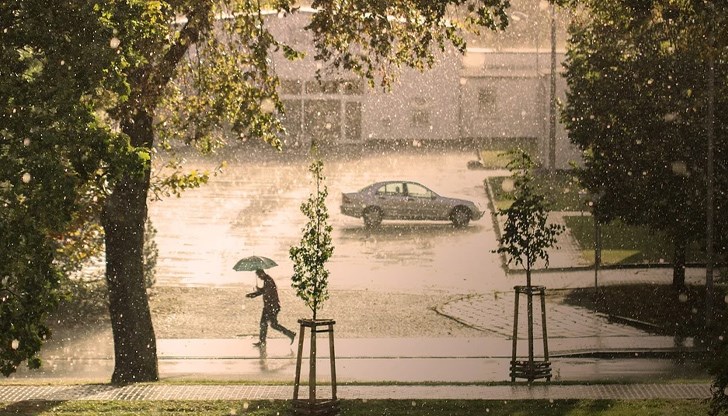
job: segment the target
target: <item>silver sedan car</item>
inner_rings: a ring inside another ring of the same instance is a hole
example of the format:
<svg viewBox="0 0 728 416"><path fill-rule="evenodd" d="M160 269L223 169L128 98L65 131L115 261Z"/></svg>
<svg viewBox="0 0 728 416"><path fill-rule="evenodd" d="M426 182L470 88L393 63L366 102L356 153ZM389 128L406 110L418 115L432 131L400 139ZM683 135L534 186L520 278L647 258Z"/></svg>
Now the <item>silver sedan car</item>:
<svg viewBox="0 0 728 416"><path fill-rule="evenodd" d="M465 227L472 220L479 220L483 215L483 211L472 201L441 196L421 184L410 181L381 181L368 186L357 192L342 194L341 212L345 215L363 219L366 226L378 226L382 220L411 220L452 221L456 227Z"/></svg>

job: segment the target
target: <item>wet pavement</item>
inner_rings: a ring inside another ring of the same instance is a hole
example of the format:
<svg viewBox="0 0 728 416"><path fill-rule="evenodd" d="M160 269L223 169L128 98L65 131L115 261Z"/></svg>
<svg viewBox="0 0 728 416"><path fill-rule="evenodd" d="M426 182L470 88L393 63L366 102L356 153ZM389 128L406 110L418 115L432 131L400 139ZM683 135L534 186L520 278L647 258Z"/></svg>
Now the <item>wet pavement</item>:
<svg viewBox="0 0 728 416"><path fill-rule="evenodd" d="M376 181L396 178L417 181L443 195L470 199L487 210L487 197L482 183L486 175L498 173L467 170L467 161L474 158L474 151L429 151L412 149L403 153L386 152L363 155L357 158L331 157L323 167L329 194L327 201L333 233L334 254L327 264L331 274L330 289L369 289L413 293L444 290L454 293L466 293L488 289L499 283L502 288L510 287L498 255L490 252L496 247L492 223L488 215L464 228L454 228L449 222L406 222L386 221L376 229L366 229L360 219L345 216L338 211L342 193L356 191ZM185 192L181 198L169 197L149 203L150 217L157 230L156 241L158 247L157 284L163 286L255 286L254 274L233 271L232 267L240 258L255 254L273 258L280 265L272 271L280 286L289 286L292 267L288 249L300 241L300 231L306 220L299 208L313 189L306 158L266 154L262 161L241 151L230 155L231 159L222 173L201 188ZM213 170L219 161L201 159L189 163L200 170ZM483 278L485 271L492 276L487 282Z"/></svg>
<svg viewBox="0 0 728 416"><path fill-rule="evenodd" d="M414 382L471 383L508 381L512 346L513 292L499 295L483 294L466 296L438 306L439 312L482 331L483 337L335 338L337 377L341 382L374 383L403 383ZM658 336L624 325L610 322L604 317L592 314L583 309L563 306L549 301L547 296L548 347L555 381L584 382L664 382L708 379L707 375L694 360L686 359L693 350L692 340ZM158 339L159 368L162 380L205 380L267 382L291 382L295 369L295 346L273 333L265 352L251 345L256 339L251 336L226 339ZM54 344L44 351L46 361L42 370L21 370L9 380L76 380L102 383L108 381L113 370L113 350L109 333L81 340L71 340ZM592 281L589 272L564 272L559 275L568 286L578 283L581 275L582 286ZM634 275L650 279L656 283L667 283L670 277L668 272L631 270ZM527 356L525 330L519 330L518 357ZM537 358L543 356L542 340L537 319L535 349ZM609 271L605 276L605 283L622 281L616 275ZM327 354L320 352L319 368L328 368ZM698 269L688 274L697 279ZM326 370L318 374L325 379Z"/></svg>
<svg viewBox="0 0 728 416"><path fill-rule="evenodd" d="M525 277L516 270L505 271L499 256L491 252L497 247L496 229L489 215L462 230L445 223L385 223L377 230L364 229L360 221L337 213L340 192L356 190L376 180L390 178L418 180L447 196L466 196L487 208L487 199L483 185L485 175L503 173L466 170L473 153L459 150L398 155L376 154L354 160L343 158L326 163L335 252L330 264L330 290L375 290L390 293L447 293L451 300L433 307L437 312L482 333L482 337L430 337L425 328L421 337L357 337L336 339L337 376L341 383L472 383L508 381L514 304L513 285L525 284ZM287 255L289 246L297 244L304 218L297 208L311 190L303 159L286 160L270 157L261 161L231 163L222 176L213 178L208 186L150 204L160 253L156 285L171 286L252 288L256 282L253 273L234 272L231 267L240 257L256 254L275 258L281 266L273 270L281 288L287 286L286 271L293 270ZM692 348L692 341L660 337L614 322L586 310L557 303L547 295L548 337L554 380L586 383L610 381L639 383L619 393L619 386L546 386L535 389L519 386L344 386L340 391L341 398L497 398L636 397L708 397L708 384L652 385L693 379L704 382L708 377L697 365L681 355ZM113 369L113 350L109 330L95 334L55 341L44 350L44 367L37 371L22 370L0 384L0 401L45 394L93 400L108 397L139 399L173 397L291 398L290 386L129 386L125 388L84 386L19 392L22 387L7 385L27 381L108 383ZM271 339L264 353L252 346L252 336L223 339L158 339L160 377L164 380L246 381L255 383L292 382L295 368L294 346L279 338ZM533 283L553 290L595 286L594 271L568 268L584 265L570 239L565 238L551 255L551 270L539 270L533 274ZM630 282L670 283L670 269L600 270L596 285ZM704 270L689 269L688 282L704 283ZM519 356L525 356L525 341L519 341ZM327 357L323 354L319 368L328 368ZM541 339L536 339L537 355L541 355ZM519 329L519 340L525 336L525 327Z"/></svg>
<svg viewBox="0 0 728 416"><path fill-rule="evenodd" d="M655 384L651 383L626 385L504 385L496 386L474 385L447 386L439 385L339 385L336 396L340 399L364 399L430 400L434 399L465 400L479 399L488 400L557 400L572 399L611 400L682 399L705 399L710 397L709 384ZM144 384L124 386L99 385L45 386L14 386L0 387L0 402L14 402L36 400L136 400L287 400L292 398L293 386L270 385L185 385ZM331 397L330 387L324 386L317 390L317 397Z"/></svg>

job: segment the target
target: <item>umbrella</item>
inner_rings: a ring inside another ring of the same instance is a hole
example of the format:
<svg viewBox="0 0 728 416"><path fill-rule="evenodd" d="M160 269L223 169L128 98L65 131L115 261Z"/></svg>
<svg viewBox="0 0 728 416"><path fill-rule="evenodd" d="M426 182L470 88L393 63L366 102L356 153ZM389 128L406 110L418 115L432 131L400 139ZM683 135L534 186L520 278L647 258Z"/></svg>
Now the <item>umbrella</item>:
<svg viewBox="0 0 728 416"><path fill-rule="evenodd" d="M271 259L261 256L251 256L240 259L235 265L233 269L237 271L254 271L260 269L266 269L277 266L277 263Z"/></svg>

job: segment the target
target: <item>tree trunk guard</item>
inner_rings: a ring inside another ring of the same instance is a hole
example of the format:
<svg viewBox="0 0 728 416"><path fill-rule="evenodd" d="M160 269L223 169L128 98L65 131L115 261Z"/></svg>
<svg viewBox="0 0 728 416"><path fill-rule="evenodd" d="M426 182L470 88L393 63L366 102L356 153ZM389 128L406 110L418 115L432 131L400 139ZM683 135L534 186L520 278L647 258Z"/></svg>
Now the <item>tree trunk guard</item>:
<svg viewBox="0 0 728 416"><path fill-rule="evenodd" d="M510 369L511 382L515 382L517 378L526 379L529 383L537 379L545 378L549 382L552 376L548 350L546 318L545 301L545 287L541 286L529 286L515 286L515 306L512 345L512 357ZM527 313L528 323L528 361L517 360L518 323L519 307L519 299L521 294L526 294L528 305ZM533 294L537 292L541 303L541 311L543 338L543 351L544 355L543 360L534 360L533 312Z"/></svg>
<svg viewBox="0 0 728 416"><path fill-rule="evenodd" d="M340 414L339 403L337 396L334 338L334 327L335 321L330 319L299 319L300 328L293 399L292 404L294 415L324 415L331 416ZM331 371L331 398L319 399L316 393L316 348L317 342L316 333L329 333L329 352ZM301 376L301 367L305 333L305 327L310 329L309 382L308 381L309 395L308 399L299 399L299 391Z"/></svg>

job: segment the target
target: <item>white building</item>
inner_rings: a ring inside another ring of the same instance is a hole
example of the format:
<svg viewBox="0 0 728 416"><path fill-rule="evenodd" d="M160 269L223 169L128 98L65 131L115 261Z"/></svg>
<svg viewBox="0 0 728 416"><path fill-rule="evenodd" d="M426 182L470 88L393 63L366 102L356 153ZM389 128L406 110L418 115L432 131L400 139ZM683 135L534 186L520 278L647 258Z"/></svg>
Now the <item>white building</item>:
<svg viewBox="0 0 728 416"><path fill-rule="evenodd" d="M269 19L269 27L274 36L297 49L306 52L308 58L292 62L281 57L273 62L281 82L281 95L286 107L285 125L289 133L286 139L287 145L308 144L313 136L320 142L340 144L361 144L372 141L383 142L407 142L460 141L471 143L495 144L500 148L527 142L538 150L538 158L547 165L550 153L555 155L556 168L569 168L569 162L580 160L580 153L569 142L566 131L557 119L554 150L550 149L550 51L469 49L464 56L453 50L440 55L435 66L426 72L404 69L390 92L371 87L353 74L325 74L321 83L316 80L317 63L312 60L313 50L310 35L303 29L311 13L303 11L292 15ZM566 81L557 73L556 98L563 102L565 98ZM562 51L557 56L557 71L564 56Z"/></svg>

